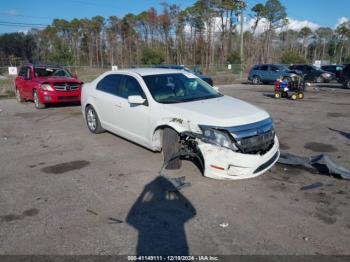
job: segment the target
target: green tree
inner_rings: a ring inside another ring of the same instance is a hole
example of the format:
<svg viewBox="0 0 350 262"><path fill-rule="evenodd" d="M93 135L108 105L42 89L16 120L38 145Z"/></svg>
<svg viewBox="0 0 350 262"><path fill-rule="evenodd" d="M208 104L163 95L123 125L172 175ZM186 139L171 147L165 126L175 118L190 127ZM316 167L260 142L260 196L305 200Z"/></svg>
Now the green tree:
<svg viewBox="0 0 350 262"><path fill-rule="evenodd" d="M344 48L347 39L348 40L350 37L350 21L348 21L343 23L338 26L337 27L335 31L336 34L340 43L340 46L339 63L342 63L343 58Z"/></svg>
<svg viewBox="0 0 350 262"><path fill-rule="evenodd" d="M239 64L241 63L241 59L239 53L235 51L233 52L232 52L228 55L226 63L227 62L229 64Z"/></svg>
<svg viewBox="0 0 350 262"><path fill-rule="evenodd" d="M260 3L257 4L251 8L251 10L253 14L252 16L254 20L254 23L252 27L253 31L253 35L254 35L256 30L259 23L263 18L267 16L267 10L266 6Z"/></svg>
<svg viewBox="0 0 350 262"><path fill-rule="evenodd" d="M265 4L266 13L265 14L265 18L267 19L268 23L268 29L265 40L266 50L266 56L269 61L270 59L270 46L271 38L273 30L274 30L283 26L286 18L287 18L286 8L281 4L279 0L268 0Z"/></svg>
<svg viewBox="0 0 350 262"><path fill-rule="evenodd" d="M154 65L163 63L165 60L164 55L162 52L155 50L151 48L145 48L142 53L141 61L143 64L150 65Z"/></svg>
<svg viewBox="0 0 350 262"><path fill-rule="evenodd" d="M299 32L298 36L302 39L302 43L304 50L304 56L305 60L307 59L308 51L307 39L311 36L313 35L313 34L312 30L308 27L303 27Z"/></svg>
<svg viewBox="0 0 350 262"><path fill-rule="evenodd" d="M332 39L333 35L333 31L331 28L327 27L319 27L315 32L318 39L321 43L322 47L321 60L323 60L325 59L326 47L327 43Z"/></svg>
<svg viewBox="0 0 350 262"><path fill-rule="evenodd" d="M286 51L282 54L280 62L283 64L301 64L306 63L306 62L305 58L304 58L298 54L299 53L294 50L290 50Z"/></svg>

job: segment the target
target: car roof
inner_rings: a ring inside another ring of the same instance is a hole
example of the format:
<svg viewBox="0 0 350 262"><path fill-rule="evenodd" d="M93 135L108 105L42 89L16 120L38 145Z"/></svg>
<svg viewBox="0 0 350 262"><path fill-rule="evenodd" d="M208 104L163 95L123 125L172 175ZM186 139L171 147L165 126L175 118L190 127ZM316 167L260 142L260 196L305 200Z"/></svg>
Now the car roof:
<svg viewBox="0 0 350 262"><path fill-rule="evenodd" d="M183 65L166 64L165 64L161 64L159 65L155 65L152 67L157 68L165 68L174 69L178 69L180 70L185 68L185 66Z"/></svg>
<svg viewBox="0 0 350 262"><path fill-rule="evenodd" d="M183 73L183 71L175 70L177 69L159 68L131 68L129 69L124 69L116 71L111 71L109 72L116 73L135 73L142 76L152 75L163 74L170 74L179 73Z"/></svg>

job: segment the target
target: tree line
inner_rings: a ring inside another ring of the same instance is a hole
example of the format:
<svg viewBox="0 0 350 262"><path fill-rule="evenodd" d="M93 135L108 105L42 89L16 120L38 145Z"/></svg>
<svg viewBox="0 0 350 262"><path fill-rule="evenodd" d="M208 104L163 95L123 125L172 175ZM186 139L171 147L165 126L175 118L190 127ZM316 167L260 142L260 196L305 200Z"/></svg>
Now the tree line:
<svg viewBox="0 0 350 262"><path fill-rule="evenodd" d="M31 62L52 63L64 65L85 65L103 67L115 64L121 67L126 67L134 65L169 63L192 65L201 65L207 69L211 65L238 64L242 63L247 66L257 63L298 63L311 62L315 60L328 60L334 63L350 63L350 22L345 22L334 29L327 27L321 27L313 31L307 26L298 31L288 28L288 21L286 8L277 0L268 0L264 3L259 3L248 10L245 0L198 0L192 6L182 9L176 4L163 3L160 13L153 7L138 14L127 13L124 17L111 16L107 18L100 16L90 18L68 20L62 19L54 19L51 24L41 29L32 29L27 33L10 33L0 35L0 61L2 65L17 64L26 61ZM240 57L240 33L239 28L241 12L248 13L253 22L252 28L245 28L244 35L243 57Z"/></svg>

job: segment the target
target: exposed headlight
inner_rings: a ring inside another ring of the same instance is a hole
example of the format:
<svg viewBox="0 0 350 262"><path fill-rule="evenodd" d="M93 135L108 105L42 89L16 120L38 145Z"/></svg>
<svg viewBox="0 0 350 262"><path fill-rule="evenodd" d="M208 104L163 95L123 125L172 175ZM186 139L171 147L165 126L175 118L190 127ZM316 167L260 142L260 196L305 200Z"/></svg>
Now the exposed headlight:
<svg viewBox="0 0 350 262"><path fill-rule="evenodd" d="M50 84L41 84L41 89L47 91L54 91L54 90Z"/></svg>
<svg viewBox="0 0 350 262"><path fill-rule="evenodd" d="M202 131L204 140L209 143L215 144L215 145L224 147L232 150L237 151L238 149L235 145L233 140L227 132L221 130L206 126L200 126L200 127Z"/></svg>

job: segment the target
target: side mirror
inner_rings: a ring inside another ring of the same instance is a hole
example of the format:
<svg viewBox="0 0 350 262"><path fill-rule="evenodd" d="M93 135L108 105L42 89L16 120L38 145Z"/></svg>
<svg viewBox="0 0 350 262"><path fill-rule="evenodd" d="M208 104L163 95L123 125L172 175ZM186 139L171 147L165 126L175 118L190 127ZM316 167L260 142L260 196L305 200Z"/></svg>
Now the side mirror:
<svg viewBox="0 0 350 262"><path fill-rule="evenodd" d="M219 91L219 87L217 86L213 86L213 89L217 91L218 93Z"/></svg>
<svg viewBox="0 0 350 262"><path fill-rule="evenodd" d="M147 100L143 98L139 95L130 95L132 96L128 96L128 100L129 104L135 104L140 105L144 103Z"/></svg>

